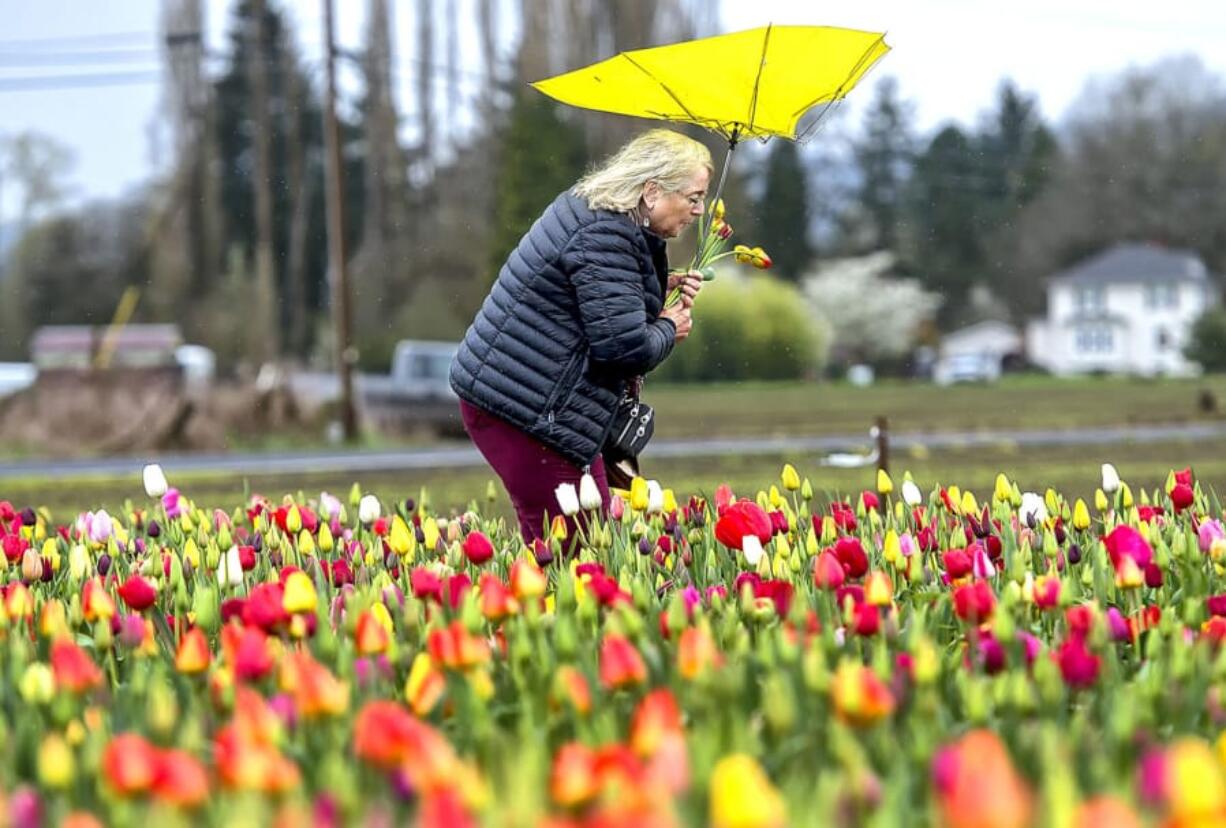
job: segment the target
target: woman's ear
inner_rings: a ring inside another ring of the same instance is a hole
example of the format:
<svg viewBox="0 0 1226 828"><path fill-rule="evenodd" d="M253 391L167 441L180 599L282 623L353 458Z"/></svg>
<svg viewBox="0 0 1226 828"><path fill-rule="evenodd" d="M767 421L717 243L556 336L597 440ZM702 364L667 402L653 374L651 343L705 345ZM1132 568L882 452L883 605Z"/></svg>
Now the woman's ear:
<svg viewBox="0 0 1226 828"><path fill-rule="evenodd" d="M657 181L650 180L644 184L642 195L642 199L649 208L653 208L660 195L661 189Z"/></svg>

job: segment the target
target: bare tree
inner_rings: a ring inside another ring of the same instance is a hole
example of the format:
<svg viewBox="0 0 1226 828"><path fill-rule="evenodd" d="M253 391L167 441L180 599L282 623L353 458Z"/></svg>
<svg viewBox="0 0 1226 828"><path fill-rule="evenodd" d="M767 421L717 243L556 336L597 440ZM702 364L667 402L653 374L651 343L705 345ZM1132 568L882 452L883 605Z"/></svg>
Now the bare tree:
<svg viewBox="0 0 1226 828"><path fill-rule="evenodd" d="M418 108L420 123L420 157L429 168L433 157L435 135L433 105L434 33L434 0L417 0L417 25L418 41L417 70Z"/></svg>
<svg viewBox="0 0 1226 828"><path fill-rule="evenodd" d="M256 317L259 334L255 343L257 359L262 362L274 359L279 355L279 346L276 279L274 258L273 215L270 148L272 128L268 104L268 66L269 54L265 34L265 0L253 0L250 34L251 42L248 70L252 93L255 151L253 174L253 185L257 237L255 250L256 280Z"/></svg>

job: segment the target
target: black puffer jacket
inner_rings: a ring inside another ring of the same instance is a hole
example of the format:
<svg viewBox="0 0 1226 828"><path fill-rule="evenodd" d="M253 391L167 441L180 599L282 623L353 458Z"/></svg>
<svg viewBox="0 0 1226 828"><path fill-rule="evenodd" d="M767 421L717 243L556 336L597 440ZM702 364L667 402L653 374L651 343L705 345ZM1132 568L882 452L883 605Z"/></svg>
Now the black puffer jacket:
<svg viewBox="0 0 1226 828"><path fill-rule="evenodd" d="M462 399L516 426L582 467L591 464L601 451L617 402L629 378L652 370L672 351L676 328L669 319L659 319L667 275L664 241L638 227L624 214L590 210L584 200L568 192L559 195L527 233L502 268L493 287L466 336L450 370L450 384Z"/></svg>

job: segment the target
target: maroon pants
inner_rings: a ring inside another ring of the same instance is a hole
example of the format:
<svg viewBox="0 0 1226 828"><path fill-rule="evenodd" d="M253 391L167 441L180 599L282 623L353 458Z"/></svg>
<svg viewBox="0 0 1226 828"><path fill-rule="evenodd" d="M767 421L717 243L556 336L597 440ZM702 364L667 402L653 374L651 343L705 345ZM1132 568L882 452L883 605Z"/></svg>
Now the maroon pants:
<svg viewBox="0 0 1226 828"><path fill-rule="evenodd" d="M554 490L560 483L571 483L578 488L582 473L582 469L511 424L461 399L460 408L463 424L472 441L504 483L518 518L522 537L526 543L545 536L553 516L561 513ZM610 499L603 460L598 456L589 469L602 496L602 511L607 509ZM574 538L576 523L568 518L568 538Z"/></svg>

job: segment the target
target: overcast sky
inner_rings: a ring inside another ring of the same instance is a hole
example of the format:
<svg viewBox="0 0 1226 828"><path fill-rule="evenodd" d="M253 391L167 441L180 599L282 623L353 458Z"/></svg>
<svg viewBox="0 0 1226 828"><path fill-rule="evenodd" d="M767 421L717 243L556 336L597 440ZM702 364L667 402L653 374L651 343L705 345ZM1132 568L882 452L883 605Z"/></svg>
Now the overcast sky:
<svg viewBox="0 0 1226 828"><path fill-rule="evenodd" d="M869 82L888 74L898 78L902 95L914 102L918 128L926 131L950 119L970 126L990 103L1002 78L1010 77L1024 90L1036 93L1045 118L1059 122L1089 79L1178 54L1195 54L1218 75L1226 79L1226 0L1113 0L1027 0L1018 3L987 0L863 0L835 5L808 0L728 0L723 3L723 29L730 31L771 23L820 24L885 31L893 50L874 70ZM73 150L77 159L69 180L77 198L118 195L167 163L159 139L158 0L0 0L0 134L32 129L50 134ZM407 132L412 132L414 63L405 57L413 42L412 1L393 0L401 104ZM281 2L293 10L305 56L319 61L322 18L318 1ZM338 1L341 46L360 47L365 1ZM207 0L207 35L212 50L224 50L230 0ZM465 61L474 73L482 70L472 30L460 32ZM13 216L12 187L0 192L1 216ZM854 91L849 103L851 110L870 96L867 86ZM472 0L459 0L462 21L472 20ZM473 94L476 81L462 77L461 97ZM501 0L506 18L513 3ZM102 80L106 85L80 86Z"/></svg>

